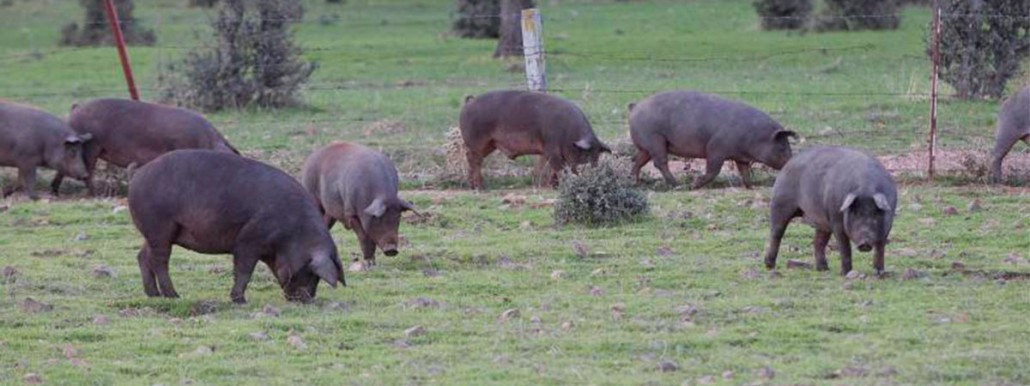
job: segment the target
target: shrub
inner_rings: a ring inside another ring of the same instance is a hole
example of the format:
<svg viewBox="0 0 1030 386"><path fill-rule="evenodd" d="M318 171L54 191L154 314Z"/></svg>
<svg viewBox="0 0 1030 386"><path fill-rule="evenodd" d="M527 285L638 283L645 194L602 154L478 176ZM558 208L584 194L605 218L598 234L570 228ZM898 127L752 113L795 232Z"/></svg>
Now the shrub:
<svg viewBox="0 0 1030 386"><path fill-rule="evenodd" d="M821 13L816 22L816 30L821 31L844 30L873 30L896 29L900 26L900 17L896 15L899 7L897 0L826 0L826 7Z"/></svg>
<svg viewBox="0 0 1030 386"><path fill-rule="evenodd" d="M647 197L635 187L628 173L618 173L610 162L601 162L599 166L584 168L579 175L567 174L560 179L559 192L554 209L554 218L558 224L578 223L589 225L611 225L640 218L648 213L649 207Z"/></svg>
<svg viewBox="0 0 1030 386"><path fill-rule="evenodd" d="M217 4L218 0L188 0L188 6L193 7L202 7L209 8L213 7Z"/></svg>
<svg viewBox="0 0 1030 386"><path fill-rule="evenodd" d="M766 30L799 29L804 26L812 10L812 5L811 0L758 0L753 3L754 8L760 17L762 28Z"/></svg>
<svg viewBox="0 0 1030 386"><path fill-rule="evenodd" d="M961 99L982 98L999 98L1004 95L1006 82L1018 73L1020 63L1030 55L1030 5L1026 0L987 0L979 1L957 0L941 0L940 78L951 85ZM932 56L932 38L927 38L927 53Z"/></svg>
<svg viewBox="0 0 1030 386"><path fill-rule="evenodd" d="M298 93L317 66L300 58L301 49L293 43L289 25L301 17L301 9L297 2L290 0L222 0L218 17L212 23L217 41L204 48L188 53L183 62L169 66L169 74L162 74L160 80L166 98L178 104L206 111L253 106L276 108L298 105Z"/></svg>
<svg viewBox="0 0 1030 386"><path fill-rule="evenodd" d="M113 45L114 41L103 4L104 0L80 0L80 4L85 8L85 18L81 27L76 23L71 23L64 26L61 31L60 44L70 46L86 46ZM125 43L129 45L151 45L155 43L156 37L153 31L142 27L138 21L133 16L134 5L132 0L114 0L115 7Z"/></svg>
<svg viewBox="0 0 1030 386"><path fill-rule="evenodd" d="M497 38L500 36L499 32L500 23L500 0L457 0L457 8L458 18L452 26L452 31L458 36L464 38Z"/></svg>

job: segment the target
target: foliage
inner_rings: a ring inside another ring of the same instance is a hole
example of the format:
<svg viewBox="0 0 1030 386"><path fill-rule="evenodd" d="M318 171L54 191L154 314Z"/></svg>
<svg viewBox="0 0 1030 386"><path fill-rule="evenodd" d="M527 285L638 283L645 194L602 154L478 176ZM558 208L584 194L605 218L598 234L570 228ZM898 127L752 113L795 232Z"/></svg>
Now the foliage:
<svg viewBox="0 0 1030 386"><path fill-rule="evenodd" d="M1030 55L1030 3L1025 0L987 0L983 1L943 0L940 39L940 77L956 90L957 96L962 99L983 98L999 98L1004 96L1006 82L1018 73L1020 63ZM927 53L932 57L933 38L927 38Z"/></svg>
<svg viewBox="0 0 1030 386"><path fill-rule="evenodd" d="M610 163L604 162L595 167L587 167L578 174L566 174L561 178L558 195L554 209L554 218L558 224L578 223L589 225L612 225L639 218L648 213L649 204L646 195L634 186L633 182L626 174L618 173Z"/></svg>
<svg viewBox="0 0 1030 386"><path fill-rule="evenodd" d="M192 7L203 7L210 8L216 6L219 0L188 0L188 5Z"/></svg>
<svg viewBox="0 0 1030 386"><path fill-rule="evenodd" d="M302 17L299 4L289 0L259 0L249 3L243 0L223 0L219 14L212 24L217 39L212 48L202 48L189 53L181 64L170 66L171 73L179 72L180 77L163 78L165 96L179 104L207 111L254 106L269 108L279 108L297 105L300 90L316 68L316 64L301 59L301 49L293 43L289 26Z"/></svg>
<svg viewBox="0 0 1030 386"><path fill-rule="evenodd" d="M766 30L799 29L804 26L813 8L811 0L758 0L753 3L754 7L761 19L762 28Z"/></svg>
<svg viewBox="0 0 1030 386"><path fill-rule="evenodd" d="M815 27L817 31L853 30L874 30L897 29L900 24L900 18L897 14L899 6L896 0L825 0L826 7L817 18Z"/></svg>
<svg viewBox="0 0 1030 386"><path fill-rule="evenodd" d="M498 38L500 35L499 30L501 22L499 17L500 13L500 0L457 0L457 9L458 17L452 25L452 31L458 36L464 38Z"/></svg>
<svg viewBox="0 0 1030 386"><path fill-rule="evenodd" d="M84 8L85 16L82 26L73 22L64 26L61 31L60 44L68 46L86 46L113 45L114 41L103 4L104 0L80 0L80 5ZM129 45L153 45L156 39L154 31L142 27L133 15L134 5L132 0L115 0L114 3L125 43Z"/></svg>

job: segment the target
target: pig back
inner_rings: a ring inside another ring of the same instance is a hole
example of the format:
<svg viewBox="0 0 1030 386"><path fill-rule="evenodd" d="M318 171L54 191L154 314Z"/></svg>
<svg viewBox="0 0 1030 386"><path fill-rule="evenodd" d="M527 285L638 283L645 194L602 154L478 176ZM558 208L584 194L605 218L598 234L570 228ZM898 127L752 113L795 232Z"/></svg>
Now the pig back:
<svg viewBox="0 0 1030 386"><path fill-rule="evenodd" d="M318 198L326 212L338 219L358 216L376 197L395 198L398 190L399 178L395 166L391 160L379 151L358 144L343 142L336 142L314 153L304 165L305 187Z"/></svg>
<svg viewBox="0 0 1030 386"><path fill-rule="evenodd" d="M295 231L324 228L313 200L296 180L282 171L256 161L226 153L207 150L177 150L164 155L138 170L130 183L129 208L134 222L146 237L148 229L159 229L170 221L179 225L192 241L191 249L207 253L227 253L238 232L245 226L261 227L270 239Z"/></svg>
<svg viewBox="0 0 1030 386"><path fill-rule="evenodd" d="M103 156L108 162L124 167L132 163L144 164L169 151L180 149L213 149L231 152L236 152L218 131L201 115L191 111L170 106L120 99L96 99L74 108L69 117L69 121L74 130L81 133L90 133L94 135L95 146L102 148Z"/></svg>
<svg viewBox="0 0 1030 386"><path fill-rule="evenodd" d="M667 138L672 145L687 150L691 153L702 153L704 145L716 138L737 138L764 137L782 127L765 113L746 104L721 98L717 96L693 91L680 90L656 94L637 104L632 110L630 116L630 132L655 133Z"/></svg>

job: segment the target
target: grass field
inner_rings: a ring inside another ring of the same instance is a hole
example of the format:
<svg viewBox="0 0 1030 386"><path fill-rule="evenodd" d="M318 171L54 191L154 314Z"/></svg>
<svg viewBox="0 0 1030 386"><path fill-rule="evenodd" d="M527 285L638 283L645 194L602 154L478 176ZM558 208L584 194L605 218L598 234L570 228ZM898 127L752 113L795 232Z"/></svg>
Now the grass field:
<svg viewBox="0 0 1030 386"><path fill-rule="evenodd" d="M19 195L0 204L0 384L18 384L34 373L46 384L518 384L1030 384L1030 291L1030 189L936 184L905 179L887 257L888 278L843 279L836 274L786 268L787 259L811 262L811 228L797 222L787 232L777 276L768 274L760 264L767 231L768 186L749 191L732 188L733 173L710 190L649 192L653 214L643 221L612 228L558 227L551 218L553 191L525 189L525 177L487 178L489 193L426 189L457 184L440 179L446 131L455 124L463 96L497 88L522 87L522 74L507 70L512 63L490 59L494 41L460 40L447 35L452 1L350 1L341 6L311 0L296 36L320 66L304 96L308 106L286 111L223 112L208 116L244 153L295 173L310 150L339 138L380 147L397 161L408 189L401 193L428 215L425 221L407 217L401 230L407 240L398 258L381 257L372 271L347 273L348 288L322 289L313 305L288 304L266 269L260 268L243 307L230 304L231 258L173 251L171 273L183 299L146 299L134 258L141 241L120 198L90 199L72 182L67 196L30 203ZM579 102L606 143L625 142L625 105L661 89L690 88L719 93L760 107L806 138L797 148L820 144L843 144L896 155L922 148L927 119L928 68L922 42L929 11L907 7L899 31L794 35L760 31L749 1L543 1L549 81L554 93ZM77 0L17 1L0 10L0 97L34 104L64 117L71 103L94 97L126 95L113 48L70 49L55 46L60 26L81 17ZM144 98L155 98L159 69L203 41L212 12L188 8L180 0L137 1L136 15L158 32L157 46L130 48ZM944 99L941 106L942 147L981 150L992 136L996 101L964 102ZM344 258L358 256L355 236L337 227L334 233ZM871 274L871 256L856 253L856 270ZM840 266L836 252L831 253L831 272ZM1024 75L1009 88L1029 83ZM967 209L975 199L982 209Z"/></svg>

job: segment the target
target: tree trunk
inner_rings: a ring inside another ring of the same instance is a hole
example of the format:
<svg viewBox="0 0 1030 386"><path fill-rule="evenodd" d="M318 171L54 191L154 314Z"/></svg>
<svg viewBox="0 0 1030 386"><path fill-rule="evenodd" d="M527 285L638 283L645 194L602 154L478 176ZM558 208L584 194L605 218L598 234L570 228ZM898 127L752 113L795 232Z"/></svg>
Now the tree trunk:
<svg viewBox="0 0 1030 386"><path fill-rule="evenodd" d="M500 33L500 37L493 56L498 57L523 56L521 21L521 10L534 7L533 0L501 0L501 9L500 14L501 20Z"/></svg>

